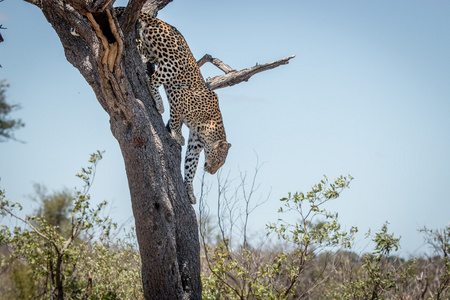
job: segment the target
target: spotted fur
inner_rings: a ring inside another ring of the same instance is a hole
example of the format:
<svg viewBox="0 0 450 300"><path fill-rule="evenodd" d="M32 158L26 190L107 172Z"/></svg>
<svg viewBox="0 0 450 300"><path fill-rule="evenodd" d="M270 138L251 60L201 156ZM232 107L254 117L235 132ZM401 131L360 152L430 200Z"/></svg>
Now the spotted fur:
<svg viewBox="0 0 450 300"><path fill-rule="evenodd" d="M163 103L158 91L159 86L164 85L170 106L170 118L168 125L171 135L182 147L185 143L181 130L183 123L189 127L190 131L185 161L184 180L191 203L196 203L192 182L197 168L200 152L204 149L205 157L204 171L214 174L225 162L231 144L227 142L221 113L219 107L217 94L210 90L206 85L196 61L191 52L184 38L175 27L149 15L142 13L137 21L137 30L140 38L137 42L144 63L149 62L158 66L148 81L149 88L156 103L157 109L161 114L164 110ZM124 8L117 8L116 13L121 14Z"/></svg>

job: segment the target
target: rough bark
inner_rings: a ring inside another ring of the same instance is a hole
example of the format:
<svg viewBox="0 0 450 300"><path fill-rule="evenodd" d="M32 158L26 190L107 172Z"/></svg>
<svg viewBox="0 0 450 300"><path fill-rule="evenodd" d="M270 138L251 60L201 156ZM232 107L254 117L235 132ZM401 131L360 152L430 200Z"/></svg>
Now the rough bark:
<svg viewBox="0 0 450 300"><path fill-rule="evenodd" d="M188 199L180 171L181 149L170 137L149 93L146 83L145 69L135 46L134 23L145 1L141 0L129 1L129 10L119 23L112 15L111 0L25 0L40 7L60 38L68 61L76 67L93 89L100 104L109 115L111 130L120 145L126 168L142 264L142 274L145 299L201 299L200 258L197 224L195 213ZM154 10L171 1L153 1L151 5L147 4L147 9L153 5L159 5ZM71 34L71 28L74 28L78 36Z"/></svg>

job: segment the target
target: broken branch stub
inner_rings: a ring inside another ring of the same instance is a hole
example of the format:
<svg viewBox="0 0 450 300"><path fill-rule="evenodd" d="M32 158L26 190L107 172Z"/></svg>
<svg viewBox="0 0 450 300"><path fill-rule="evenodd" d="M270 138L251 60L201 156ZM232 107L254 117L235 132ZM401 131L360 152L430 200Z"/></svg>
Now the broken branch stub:
<svg viewBox="0 0 450 300"><path fill-rule="evenodd" d="M225 73L226 74L234 71L236 70L232 69L229 65L227 65L217 58L213 58L211 55L207 54L206 54L198 61L197 62L198 66L200 67L206 63L209 62L216 66L217 67Z"/></svg>
<svg viewBox="0 0 450 300"><path fill-rule="evenodd" d="M157 16L158 11L162 9L171 2L174 0L147 0L143 7L142 7L141 11L145 13L149 14L155 17Z"/></svg>
<svg viewBox="0 0 450 300"><path fill-rule="evenodd" d="M206 79L205 81L208 87L212 90L223 88L235 85L240 83L244 81L248 81L252 76L258 73L278 67L278 66L288 64L291 59L295 57L295 55L289 56L282 59L261 65L257 64L251 68L243 69L239 71L236 70L227 65L217 58L213 58L210 54L205 54L197 63L200 67L206 63L206 62L210 62L224 72L225 74Z"/></svg>

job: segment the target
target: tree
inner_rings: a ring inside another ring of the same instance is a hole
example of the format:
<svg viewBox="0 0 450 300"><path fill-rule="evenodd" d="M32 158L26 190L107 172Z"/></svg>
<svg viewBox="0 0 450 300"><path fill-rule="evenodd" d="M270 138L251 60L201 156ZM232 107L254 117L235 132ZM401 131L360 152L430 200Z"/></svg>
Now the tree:
<svg viewBox="0 0 450 300"><path fill-rule="evenodd" d="M13 131L20 128L24 126L24 123L19 119L14 120L14 119L9 118L10 113L20 108L20 105L12 105L7 103L5 95L6 89L8 86L4 81L0 81L0 142L3 142L9 139L14 139ZM1 29L1 24L0 27Z"/></svg>
<svg viewBox="0 0 450 300"><path fill-rule="evenodd" d="M196 217L185 190L180 170L181 152L176 142L170 138L161 117L157 112L146 83L146 69L141 60L135 44L136 36L134 26L141 10L153 15L173 0L130 0L120 20L116 19L112 10L113 0L24 0L39 7L58 35L64 48L67 60L77 69L91 86L100 104L110 117L110 124L112 133L119 143L125 163L142 263L142 276L145 299L201 299L200 262L200 250ZM78 36L71 34L73 28Z"/></svg>

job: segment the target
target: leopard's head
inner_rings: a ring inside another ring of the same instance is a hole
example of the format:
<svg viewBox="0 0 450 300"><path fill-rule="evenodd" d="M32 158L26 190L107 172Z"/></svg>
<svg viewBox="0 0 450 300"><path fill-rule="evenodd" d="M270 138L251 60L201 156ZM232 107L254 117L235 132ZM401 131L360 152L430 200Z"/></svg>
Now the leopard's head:
<svg viewBox="0 0 450 300"><path fill-rule="evenodd" d="M211 145L205 147L205 159L204 170L211 174L215 174L220 167L224 164L228 153L228 151L231 146L231 144L224 140L218 140Z"/></svg>

